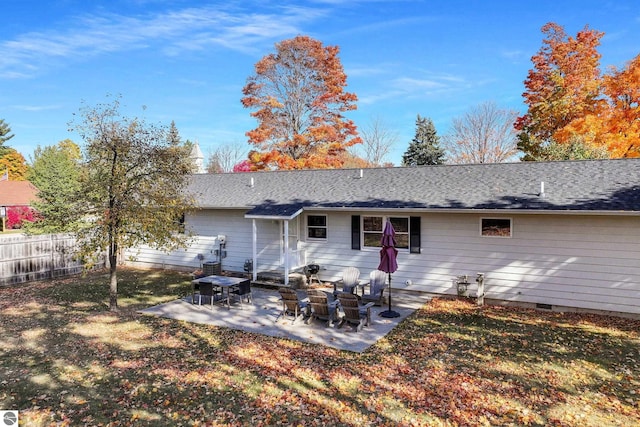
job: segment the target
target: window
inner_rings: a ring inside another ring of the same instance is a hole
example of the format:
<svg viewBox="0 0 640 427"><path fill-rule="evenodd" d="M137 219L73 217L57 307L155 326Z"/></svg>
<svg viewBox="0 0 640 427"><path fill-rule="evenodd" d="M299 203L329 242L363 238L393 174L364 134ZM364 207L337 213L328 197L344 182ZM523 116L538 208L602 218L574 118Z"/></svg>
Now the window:
<svg viewBox="0 0 640 427"><path fill-rule="evenodd" d="M307 239L326 240L327 238L327 215L307 215Z"/></svg>
<svg viewBox="0 0 640 427"><path fill-rule="evenodd" d="M382 236L387 219L391 221L395 231L396 248L403 249L409 249L409 217L395 217L373 216L362 216L362 239L364 247L381 247L381 242Z"/></svg>
<svg viewBox="0 0 640 427"><path fill-rule="evenodd" d="M481 235L491 237L511 237L511 219L485 218L481 218Z"/></svg>
<svg viewBox="0 0 640 427"><path fill-rule="evenodd" d="M400 218L392 217L391 220L397 233L396 238L399 246L407 233L408 234L409 246L409 253L421 254L421 217L417 216L408 218L409 222L408 225L409 233L402 231L407 228L398 222L407 221L407 218ZM351 215L351 246L352 250L362 250L364 238L365 233L363 232L364 224L363 218L359 215ZM364 217L367 218L379 218L381 222L377 220L366 220L370 229L367 232L369 239L374 245L369 247L379 247L382 234L383 228L378 229L376 224L384 222L385 217L380 216L378 217ZM381 237L376 241L375 239Z"/></svg>
<svg viewBox="0 0 640 427"><path fill-rule="evenodd" d="M178 233L184 234L186 231L186 224L185 215L183 212L178 218L177 216L175 221Z"/></svg>

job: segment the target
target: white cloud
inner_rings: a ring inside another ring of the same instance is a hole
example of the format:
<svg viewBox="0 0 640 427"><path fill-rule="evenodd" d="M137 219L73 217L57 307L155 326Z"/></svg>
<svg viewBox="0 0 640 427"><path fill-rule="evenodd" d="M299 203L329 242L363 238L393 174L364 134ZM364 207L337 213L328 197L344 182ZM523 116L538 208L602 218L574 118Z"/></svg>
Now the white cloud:
<svg viewBox="0 0 640 427"><path fill-rule="evenodd" d="M390 100L402 100L424 98L439 96L445 93L458 92L470 87L471 85L467 80L462 77L446 74L430 74L426 76L403 76L389 79L387 84L381 87L378 87L379 91L371 94L359 94L359 99L358 103L364 105L370 105Z"/></svg>
<svg viewBox="0 0 640 427"><path fill-rule="evenodd" d="M11 40L0 41L0 57L4 58L0 66L0 78L18 78L36 74L53 62L60 59L73 60L114 52L141 49L156 49L169 55L186 50L200 50L215 46L243 52L253 51L258 43L301 33L299 25L323 15L324 11L298 7L286 7L260 13L245 11L230 12L217 7L187 8L186 9L141 17L132 17L113 14L107 14L77 17L75 27L65 30L47 30L22 34Z"/></svg>
<svg viewBox="0 0 640 427"><path fill-rule="evenodd" d="M31 112L35 112L55 110L62 108L62 106L60 105L14 105L10 108L17 110Z"/></svg>

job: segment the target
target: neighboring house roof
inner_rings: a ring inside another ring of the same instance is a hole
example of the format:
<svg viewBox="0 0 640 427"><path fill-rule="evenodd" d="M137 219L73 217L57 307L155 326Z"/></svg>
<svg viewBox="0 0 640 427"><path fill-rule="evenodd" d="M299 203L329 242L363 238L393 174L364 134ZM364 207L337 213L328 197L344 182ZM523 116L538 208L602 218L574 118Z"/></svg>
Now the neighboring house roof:
<svg viewBox="0 0 640 427"><path fill-rule="evenodd" d="M193 175L190 188L201 208L247 208L247 217L294 217L303 209L394 209L448 211L490 210L550 212L566 211L640 214L640 159L618 159L554 162L533 162L356 169L309 170ZM540 194L543 182L544 194Z"/></svg>
<svg viewBox="0 0 640 427"><path fill-rule="evenodd" d="M28 181L0 181L0 206L29 206L33 201L37 200L38 189Z"/></svg>

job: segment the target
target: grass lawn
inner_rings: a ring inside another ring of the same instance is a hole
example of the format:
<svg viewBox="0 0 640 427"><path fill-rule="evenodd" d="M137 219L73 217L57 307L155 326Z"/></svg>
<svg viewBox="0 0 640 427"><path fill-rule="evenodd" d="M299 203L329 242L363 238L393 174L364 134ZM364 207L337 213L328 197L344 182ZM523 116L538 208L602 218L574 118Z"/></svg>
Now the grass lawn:
<svg viewBox="0 0 640 427"><path fill-rule="evenodd" d="M120 312L108 312L108 275L102 273L0 288L0 410L19 409L21 425L136 425L173 426L186 425L239 426L282 425L321 426L640 426L640 321L583 314L564 314L500 307L478 308L463 301L433 300L362 355L325 347L215 327L139 315L136 310L189 294L190 278L182 273L125 269L119 272Z"/></svg>

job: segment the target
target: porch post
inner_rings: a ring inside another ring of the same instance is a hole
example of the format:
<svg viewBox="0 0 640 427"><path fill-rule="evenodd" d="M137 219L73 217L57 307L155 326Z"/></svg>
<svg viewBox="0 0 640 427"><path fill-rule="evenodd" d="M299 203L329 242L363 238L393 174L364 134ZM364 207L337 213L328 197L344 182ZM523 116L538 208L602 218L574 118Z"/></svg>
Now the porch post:
<svg viewBox="0 0 640 427"><path fill-rule="evenodd" d="M289 279L289 249L289 221L284 219L284 285L288 287Z"/></svg>
<svg viewBox="0 0 640 427"><path fill-rule="evenodd" d="M252 279L254 282L257 281L257 232L256 219L252 219L252 260L253 264L252 273L253 277Z"/></svg>

